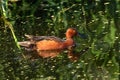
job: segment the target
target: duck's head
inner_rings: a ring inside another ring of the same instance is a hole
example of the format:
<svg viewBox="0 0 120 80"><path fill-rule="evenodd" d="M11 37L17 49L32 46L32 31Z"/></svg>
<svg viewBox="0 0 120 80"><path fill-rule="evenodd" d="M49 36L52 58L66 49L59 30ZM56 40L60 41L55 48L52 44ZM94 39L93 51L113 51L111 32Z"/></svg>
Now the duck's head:
<svg viewBox="0 0 120 80"><path fill-rule="evenodd" d="M74 28L68 28L65 34L66 34L66 38L71 38L76 35L77 35L77 30Z"/></svg>
<svg viewBox="0 0 120 80"><path fill-rule="evenodd" d="M88 37L88 36L83 33L78 32L75 28L68 28L65 34L66 34L66 38L71 38L77 35L82 38L85 39Z"/></svg>

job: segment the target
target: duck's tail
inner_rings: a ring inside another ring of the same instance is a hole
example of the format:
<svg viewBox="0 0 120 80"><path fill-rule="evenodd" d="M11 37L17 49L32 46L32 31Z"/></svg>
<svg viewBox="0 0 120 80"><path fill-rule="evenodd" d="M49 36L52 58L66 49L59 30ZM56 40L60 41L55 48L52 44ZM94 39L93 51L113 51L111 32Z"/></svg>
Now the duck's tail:
<svg viewBox="0 0 120 80"><path fill-rule="evenodd" d="M21 42L18 42L19 45L23 47L27 50L29 51L33 51L35 48L35 42L31 41L25 41Z"/></svg>

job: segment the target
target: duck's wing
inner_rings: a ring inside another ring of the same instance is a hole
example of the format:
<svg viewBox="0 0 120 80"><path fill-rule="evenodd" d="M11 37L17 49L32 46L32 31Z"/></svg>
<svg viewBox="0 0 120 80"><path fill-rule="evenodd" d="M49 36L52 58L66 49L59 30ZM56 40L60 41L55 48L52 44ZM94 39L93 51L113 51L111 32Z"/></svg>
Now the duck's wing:
<svg viewBox="0 0 120 80"><path fill-rule="evenodd" d="M19 45L25 47L26 49L27 50L32 51L30 50L35 50L36 45L36 41L37 42L45 40L58 42L62 42L65 41L61 39L53 36L38 36L28 35L24 35L26 36L28 40L26 41L24 41L18 42Z"/></svg>
<svg viewBox="0 0 120 80"><path fill-rule="evenodd" d="M32 41L36 41L47 40L53 40L59 42L63 42L64 40L54 36L37 36L29 35L25 35L27 38L28 39Z"/></svg>

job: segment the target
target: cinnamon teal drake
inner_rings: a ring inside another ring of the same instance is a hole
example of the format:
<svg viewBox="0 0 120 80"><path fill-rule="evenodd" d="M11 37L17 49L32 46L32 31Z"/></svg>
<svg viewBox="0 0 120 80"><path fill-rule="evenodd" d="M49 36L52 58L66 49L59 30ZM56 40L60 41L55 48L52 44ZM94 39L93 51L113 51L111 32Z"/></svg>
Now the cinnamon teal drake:
<svg viewBox="0 0 120 80"><path fill-rule="evenodd" d="M65 34L66 36L66 40L64 40L54 36L39 36L25 35L26 36L28 40L27 41L19 42L18 43L19 45L26 48L26 50L32 51L36 51L39 56L43 58L53 58L59 55L62 51L67 50L68 52L68 58L71 58L71 60L74 56L73 52L72 54L72 50L75 46L75 43L73 39L74 36L78 35L78 33L76 29L74 28L68 28Z"/></svg>

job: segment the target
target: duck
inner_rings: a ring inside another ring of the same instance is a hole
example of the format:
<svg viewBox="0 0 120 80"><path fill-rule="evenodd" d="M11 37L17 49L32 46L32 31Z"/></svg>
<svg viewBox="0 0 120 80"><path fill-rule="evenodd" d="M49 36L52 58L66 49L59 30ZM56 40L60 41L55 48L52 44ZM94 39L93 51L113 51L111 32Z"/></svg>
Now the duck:
<svg viewBox="0 0 120 80"><path fill-rule="evenodd" d="M18 42L19 45L25 48L25 50L30 51L36 51L36 54L41 57L44 58L52 58L56 57L60 54L63 53L61 52L67 50L68 54L68 58L72 59L70 60L77 59L78 59L77 56L75 56L72 52L74 48L76 45L75 41L74 41L73 37L78 35L78 31L74 28L68 28L66 31L65 36L66 34L66 38L65 40L54 36L41 36L25 35L25 36L27 39L27 41L24 41Z"/></svg>

